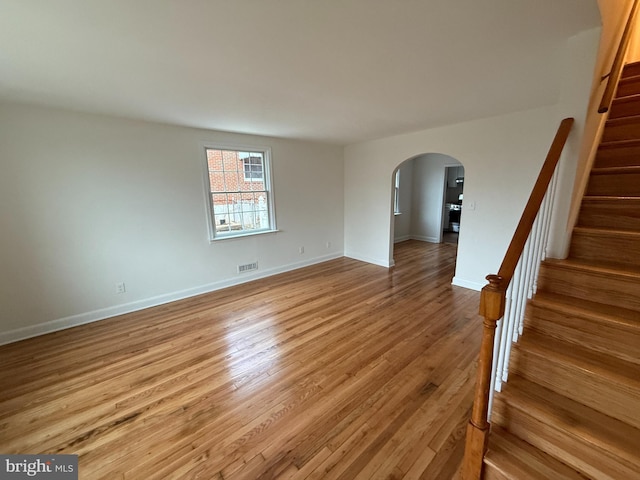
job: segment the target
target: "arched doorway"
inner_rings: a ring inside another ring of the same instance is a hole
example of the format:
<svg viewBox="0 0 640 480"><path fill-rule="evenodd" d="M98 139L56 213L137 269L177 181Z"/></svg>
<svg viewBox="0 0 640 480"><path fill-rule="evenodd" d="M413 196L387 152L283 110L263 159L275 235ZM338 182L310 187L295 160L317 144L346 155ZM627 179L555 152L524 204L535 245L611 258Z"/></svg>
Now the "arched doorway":
<svg viewBox="0 0 640 480"><path fill-rule="evenodd" d="M456 240L461 229L464 177L464 167L460 161L448 155L437 153L427 153L410 158L398 165L392 174L392 205L390 258L393 258L393 250L395 243L411 239L434 243Z"/></svg>

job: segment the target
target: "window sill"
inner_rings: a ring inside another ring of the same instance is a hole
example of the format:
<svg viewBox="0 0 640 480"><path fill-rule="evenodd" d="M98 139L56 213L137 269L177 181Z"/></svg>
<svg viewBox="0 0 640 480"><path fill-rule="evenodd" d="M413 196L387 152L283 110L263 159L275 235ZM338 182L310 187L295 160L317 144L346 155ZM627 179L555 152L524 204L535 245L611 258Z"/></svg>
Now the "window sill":
<svg viewBox="0 0 640 480"><path fill-rule="evenodd" d="M270 234L279 232L281 230L275 229L271 230L263 230L252 232L228 235L221 235L214 238L210 239L210 243L213 243L226 240L241 239L241 238L252 237L257 235Z"/></svg>

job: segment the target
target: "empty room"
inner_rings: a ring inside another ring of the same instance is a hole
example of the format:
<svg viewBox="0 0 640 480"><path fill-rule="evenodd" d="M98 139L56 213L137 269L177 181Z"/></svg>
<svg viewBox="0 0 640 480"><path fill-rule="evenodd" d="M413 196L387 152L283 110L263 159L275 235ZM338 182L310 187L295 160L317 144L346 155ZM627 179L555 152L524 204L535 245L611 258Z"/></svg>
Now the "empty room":
<svg viewBox="0 0 640 480"><path fill-rule="evenodd" d="M249 1L0 0L0 478L84 479L625 479L640 476L640 420L640 190L640 33L635 34L637 0L599 0Z"/></svg>

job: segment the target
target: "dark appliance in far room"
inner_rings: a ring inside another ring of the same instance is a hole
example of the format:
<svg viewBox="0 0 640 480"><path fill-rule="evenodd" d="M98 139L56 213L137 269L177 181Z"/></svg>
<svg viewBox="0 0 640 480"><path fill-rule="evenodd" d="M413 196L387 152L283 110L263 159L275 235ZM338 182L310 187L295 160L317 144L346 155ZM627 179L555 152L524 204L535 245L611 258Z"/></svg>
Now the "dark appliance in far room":
<svg viewBox="0 0 640 480"><path fill-rule="evenodd" d="M464 167L460 165L447 167L445 173L446 177L445 200L443 222L443 240L447 243L457 243L457 239L460 229L460 224L463 199L464 175Z"/></svg>

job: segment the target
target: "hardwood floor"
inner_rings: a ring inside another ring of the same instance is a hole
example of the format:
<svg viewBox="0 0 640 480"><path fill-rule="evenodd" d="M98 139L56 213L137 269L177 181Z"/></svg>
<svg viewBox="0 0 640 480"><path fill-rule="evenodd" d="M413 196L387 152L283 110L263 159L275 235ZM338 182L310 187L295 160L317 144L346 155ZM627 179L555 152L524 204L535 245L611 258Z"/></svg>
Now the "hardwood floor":
<svg viewBox="0 0 640 480"><path fill-rule="evenodd" d="M460 464L464 446L464 433L472 401L475 366L481 333L477 292L451 286L456 246L409 241L396 245L394 269L387 269L344 258L162 306L0 347L0 453L78 453L80 479L433 479L451 479Z"/></svg>

